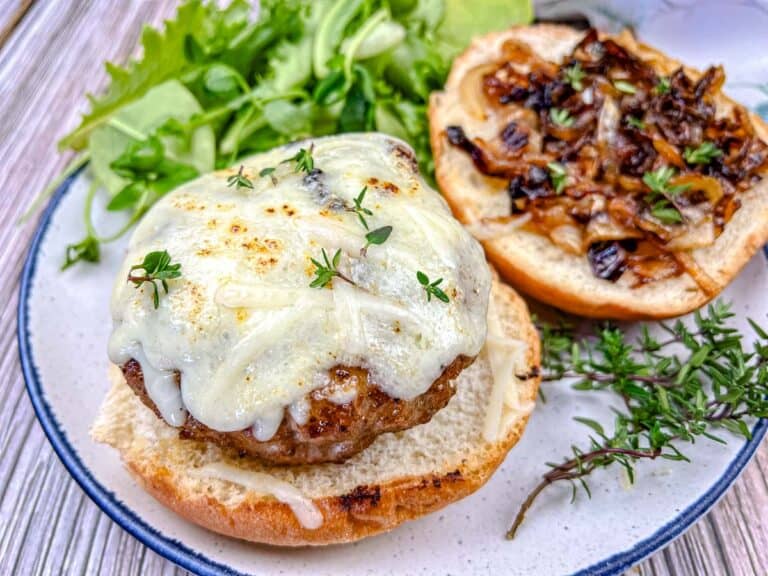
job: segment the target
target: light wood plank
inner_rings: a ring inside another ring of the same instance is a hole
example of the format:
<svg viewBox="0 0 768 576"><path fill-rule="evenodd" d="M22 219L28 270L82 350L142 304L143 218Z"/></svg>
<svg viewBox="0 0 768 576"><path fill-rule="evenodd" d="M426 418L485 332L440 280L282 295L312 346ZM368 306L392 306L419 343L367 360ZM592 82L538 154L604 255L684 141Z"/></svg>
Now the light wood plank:
<svg viewBox="0 0 768 576"><path fill-rule="evenodd" d="M18 277L33 226L19 227L12 225L36 192L65 165L67 159L56 154L56 140L77 121L78 112L84 108L83 90L96 89L106 81L101 62L106 59L121 61L133 50L143 22L156 24L174 12L173 0L98 0L71 2L37 1L9 36L0 55L0 157L4 160L0 178L0 209L4 217L0 225L0 326L0 475L0 574L148 574L179 575L184 572L146 548L109 520L82 492L57 460L36 421L20 375L15 340L15 308ZM720 574L747 575L768 573L768 446L765 442L741 479L711 513L677 541L633 570L635 574L662 576L681 574ZM0 27L6 19L14 0L1 0Z"/></svg>
<svg viewBox="0 0 768 576"><path fill-rule="evenodd" d="M33 4L34 0L4 0L0 5L0 50L28 12Z"/></svg>

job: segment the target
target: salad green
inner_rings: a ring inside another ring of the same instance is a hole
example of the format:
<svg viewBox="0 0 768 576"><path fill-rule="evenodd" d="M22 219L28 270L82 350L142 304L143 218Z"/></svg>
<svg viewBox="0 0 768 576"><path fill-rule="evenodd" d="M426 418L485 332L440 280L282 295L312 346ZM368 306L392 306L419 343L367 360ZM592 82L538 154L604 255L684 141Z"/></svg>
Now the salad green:
<svg viewBox="0 0 768 576"><path fill-rule="evenodd" d="M116 233L100 238L90 220L94 192L88 195L86 238L67 247L65 268L79 261L99 261L100 245L125 233L164 193L202 173L235 164L239 158L303 138L343 132L378 130L404 139L414 147L423 173L429 180L433 173L426 112L430 92L442 87L453 57L463 50L473 36L532 20L530 0L479 0L471 3L453 0L262 0L257 19L250 1L234 0L224 8L202 0L186 0L161 31L146 26L141 36L142 56L123 67L108 63L109 85L103 95L89 95L90 109L77 127L60 141L60 149L79 153L65 172L66 176L89 161L94 180L110 195L108 210L128 212L128 224ZM30 210L34 211L63 178L54 181Z"/></svg>

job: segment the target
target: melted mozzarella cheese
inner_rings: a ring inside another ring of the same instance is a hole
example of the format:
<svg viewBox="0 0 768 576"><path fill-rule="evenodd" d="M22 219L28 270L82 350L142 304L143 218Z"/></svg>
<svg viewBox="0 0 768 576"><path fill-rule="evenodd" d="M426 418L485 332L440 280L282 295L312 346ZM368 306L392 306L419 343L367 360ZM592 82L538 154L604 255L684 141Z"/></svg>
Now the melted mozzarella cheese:
<svg viewBox="0 0 768 576"><path fill-rule="evenodd" d="M197 471L198 475L219 479L242 486L261 495L268 495L289 506L302 527L312 530L319 528L323 523L323 515L314 502L294 486L267 473L243 470L220 462L204 465Z"/></svg>
<svg viewBox="0 0 768 576"><path fill-rule="evenodd" d="M297 422L306 418L308 394L329 384L328 371L339 364L367 368L373 382L391 397L410 400L424 393L458 355L475 356L484 343L490 276L480 245L454 220L444 200L421 180L403 144L384 135L368 134L314 139L314 164L322 173L295 173L292 164L280 164L309 142L295 144L243 161L244 174L255 184L253 189L228 187L227 179L236 169L210 174L185 185L158 201L137 227L115 284L112 302L114 327L109 346L111 360L120 365L132 357L142 365L148 393L170 425L180 425L188 413L207 427L224 432L251 428L258 440L267 440L275 433L287 410ZM125 281L129 268L153 250L166 250L181 267L182 277L169 281L169 293L162 293L158 310L154 309L149 285L138 289ZM368 188L362 205L373 213L366 218L371 230L390 224L394 229L384 245L373 245L362 255L366 231L350 208L364 186ZM341 249L339 271L355 285L336 278L324 289L310 288L315 268L310 259L322 260L322 248L330 258ZM419 269L433 280L443 278L441 288L450 296L449 304L427 297L415 274ZM354 391L337 390L328 397L341 401L354 400ZM275 167L274 180L257 176L265 167ZM172 375L177 369L182 374L180 391Z"/></svg>
<svg viewBox="0 0 768 576"><path fill-rule="evenodd" d="M509 427L511 421L522 415L528 415L533 409L534 403L528 400L521 401L519 393L522 382L516 374L527 371L526 357L528 349L526 342L505 336L498 314L491 298L488 310L488 334L485 349L491 369L493 384L487 407L483 430L483 437L488 442L496 442Z"/></svg>

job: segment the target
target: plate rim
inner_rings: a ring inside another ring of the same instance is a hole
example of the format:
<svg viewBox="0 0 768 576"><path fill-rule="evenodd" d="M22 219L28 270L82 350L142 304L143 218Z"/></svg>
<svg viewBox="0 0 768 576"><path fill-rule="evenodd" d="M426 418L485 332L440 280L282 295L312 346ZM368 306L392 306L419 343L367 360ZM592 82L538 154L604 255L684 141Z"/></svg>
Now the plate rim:
<svg viewBox="0 0 768 576"><path fill-rule="evenodd" d="M57 456L72 477L93 502L124 530L155 552L185 569L204 576L246 576L246 574L216 561L192 549L178 540L164 534L149 524L119 499L109 488L95 480L69 441L46 399L37 367L34 362L29 326L29 300L41 245L57 208L83 170L85 165L64 180L54 193L38 222L26 255L20 279L17 308L17 338L20 362L26 389L32 403L35 414ZM698 499L648 537L628 548L578 571L570 576L614 576L620 574L676 539L712 508L739 476L760 445L768 429L768 419L759 419L753 427L751 440L747 440L718 480ZM768 247L763 247L764 254L768 259Z"/></svg>

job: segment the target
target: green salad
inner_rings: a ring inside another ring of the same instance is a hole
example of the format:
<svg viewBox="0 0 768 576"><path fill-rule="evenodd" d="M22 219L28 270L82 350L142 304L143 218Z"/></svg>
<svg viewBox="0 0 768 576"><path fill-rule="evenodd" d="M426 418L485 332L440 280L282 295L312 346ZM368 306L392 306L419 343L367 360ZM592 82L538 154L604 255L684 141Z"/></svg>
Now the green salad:
<svg viewBox="0 0 768 576"><path fill-rule="evenodd" d="M88 162L94 178L85 209L85 238L67 247L64 269L80 261L99 262L101 244L120 238L165 193L203 173L235 164L239 158L306 137L358 131L380 131L406 140L414 147L424 176L430 179L433 172L426 111L430 92L442 87L453 58L477 35L532 20L530 0L336 0L263 0L259 9L244 0L234 0L224 9L211 2L188 0L179 6L175 19L166 22L163 31L147 27L141 35L142 56L122 67L107 62L110 83L102 95L89 95L90 110L75 129L60 140L60 149L77 151L74 161L37 201L31 212L66 178ZM125 227L102 237L92 225L91 209L96 194L104 190L109 194L108 210L130 213Z"/></svg>

